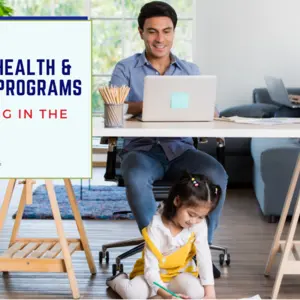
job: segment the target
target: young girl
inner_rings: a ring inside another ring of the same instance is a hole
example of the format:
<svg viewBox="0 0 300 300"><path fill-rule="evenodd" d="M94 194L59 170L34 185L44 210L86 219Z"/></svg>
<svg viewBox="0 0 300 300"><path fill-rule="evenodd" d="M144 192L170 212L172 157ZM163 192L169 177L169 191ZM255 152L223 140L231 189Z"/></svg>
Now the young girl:
<svg viewBox="0 0 300 300"><path fill-rule="evenodd" d="M172 187L168 197L159 208L149 225L141 231L145 241L145 247L142 256L135 264L129 278L126 273L121 273L107 280L107 284L124 299L146 299L151 297L169 299L175 297L153 283L155 282L171 291L184 299L198 299L202 298L211 299L215 298L214 280L211 256L207 238L207 229L206 216L216 207L221 195L221 189L202 176L197 176L186 174L179 182ZM193 259L196 255L197 267Z"/></svg>

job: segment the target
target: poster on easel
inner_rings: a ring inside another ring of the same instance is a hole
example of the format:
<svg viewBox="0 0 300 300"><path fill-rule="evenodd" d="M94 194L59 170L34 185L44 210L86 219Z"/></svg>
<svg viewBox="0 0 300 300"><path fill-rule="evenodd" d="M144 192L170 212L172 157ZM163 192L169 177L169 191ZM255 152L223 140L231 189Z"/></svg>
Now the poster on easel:
<svg viewBox="0 0 300 300"><path fill-rule="evenodd" d="M91 22L85 17L6 17L0 19L0 174L0 178L90 178L92 170L91 161L92 130L91 107Z"/></svg>

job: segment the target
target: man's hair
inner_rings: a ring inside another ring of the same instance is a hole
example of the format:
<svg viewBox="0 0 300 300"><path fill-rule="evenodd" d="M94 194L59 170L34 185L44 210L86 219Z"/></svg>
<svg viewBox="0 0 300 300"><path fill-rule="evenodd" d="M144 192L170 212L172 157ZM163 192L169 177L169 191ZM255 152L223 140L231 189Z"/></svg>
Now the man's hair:
<svg viewBox="0 0 300 300"><path fill-rule="evenodd" d="M138 23L139 27L143 30L144 24L146 19L153 17L169 17L172 21L174 28L175 29L177 22L177 15L175 10L168 3L160 1L151 1L153 2L146 3L141 9L140 13L138 17Z"/></svg>

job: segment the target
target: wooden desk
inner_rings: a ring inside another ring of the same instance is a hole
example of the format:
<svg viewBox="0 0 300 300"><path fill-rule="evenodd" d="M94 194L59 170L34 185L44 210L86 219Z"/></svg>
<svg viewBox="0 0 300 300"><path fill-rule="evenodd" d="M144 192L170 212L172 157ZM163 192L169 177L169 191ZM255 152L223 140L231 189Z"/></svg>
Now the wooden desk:
<svg viewBox="0 0 300 300"><path fill-rule="evenodd" d="M97 117L93 119L93 136L98 137L167 137L235 137L270 138L300 138L300 124L279 125L267 126L259 125L239 124L222 121L204 122L143 122L127 120L123 128L104 128L103 118ZM283 209L270 253L265 272L265 276L268 276L276 254L281 251L282 253L280 264L275 281L272 293L272 299L277 298L283 275L288 274L300 274L300 241L295 241L294 237L300 213L300 192L296 204L288 236L286 241L280 239L282 234L293 195L295 192L296 184L300 177L300 152L298 158Z"/></svg>
<svg viewBox="0 0 300 300"><path fill-rule="evenodd" d="M93 137L138 137L142 136L149 137L225 137L247 137L280 138L288 137L293 138L300 138L300 124L264 126L260 125L238 124L224 121L202 122L144 122L128 120L125 123L124 128L104 128L103 118L99 117L93 117Z"/></svg>

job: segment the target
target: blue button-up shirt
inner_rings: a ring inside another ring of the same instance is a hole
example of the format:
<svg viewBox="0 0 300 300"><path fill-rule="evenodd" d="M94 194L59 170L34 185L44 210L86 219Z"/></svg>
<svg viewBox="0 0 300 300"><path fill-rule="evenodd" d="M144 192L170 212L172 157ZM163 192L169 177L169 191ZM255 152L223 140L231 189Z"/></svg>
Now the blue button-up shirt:
<svg viewBox="0 0 300 300"><path fill-rule="evenodd" d="M110 84L114 86L120 86L125 85L130 87L130 91L127 100L129 102L136 102L143 101L144 83L144 77L148 75L160 75L159 73L151 64L147 59L144 52L136 54L117 63L113 72ZM124 151L138 150L149 151L154 144L160 144L162 147L169 161L172 160L179 156L185 151L194 147L192 138L160 138L144 137L138 138L126 138L124 144ZM179 59L176 56L172 55L171 63L164 75L199 75L200 73L199 68L195 64Z"/></svg>

